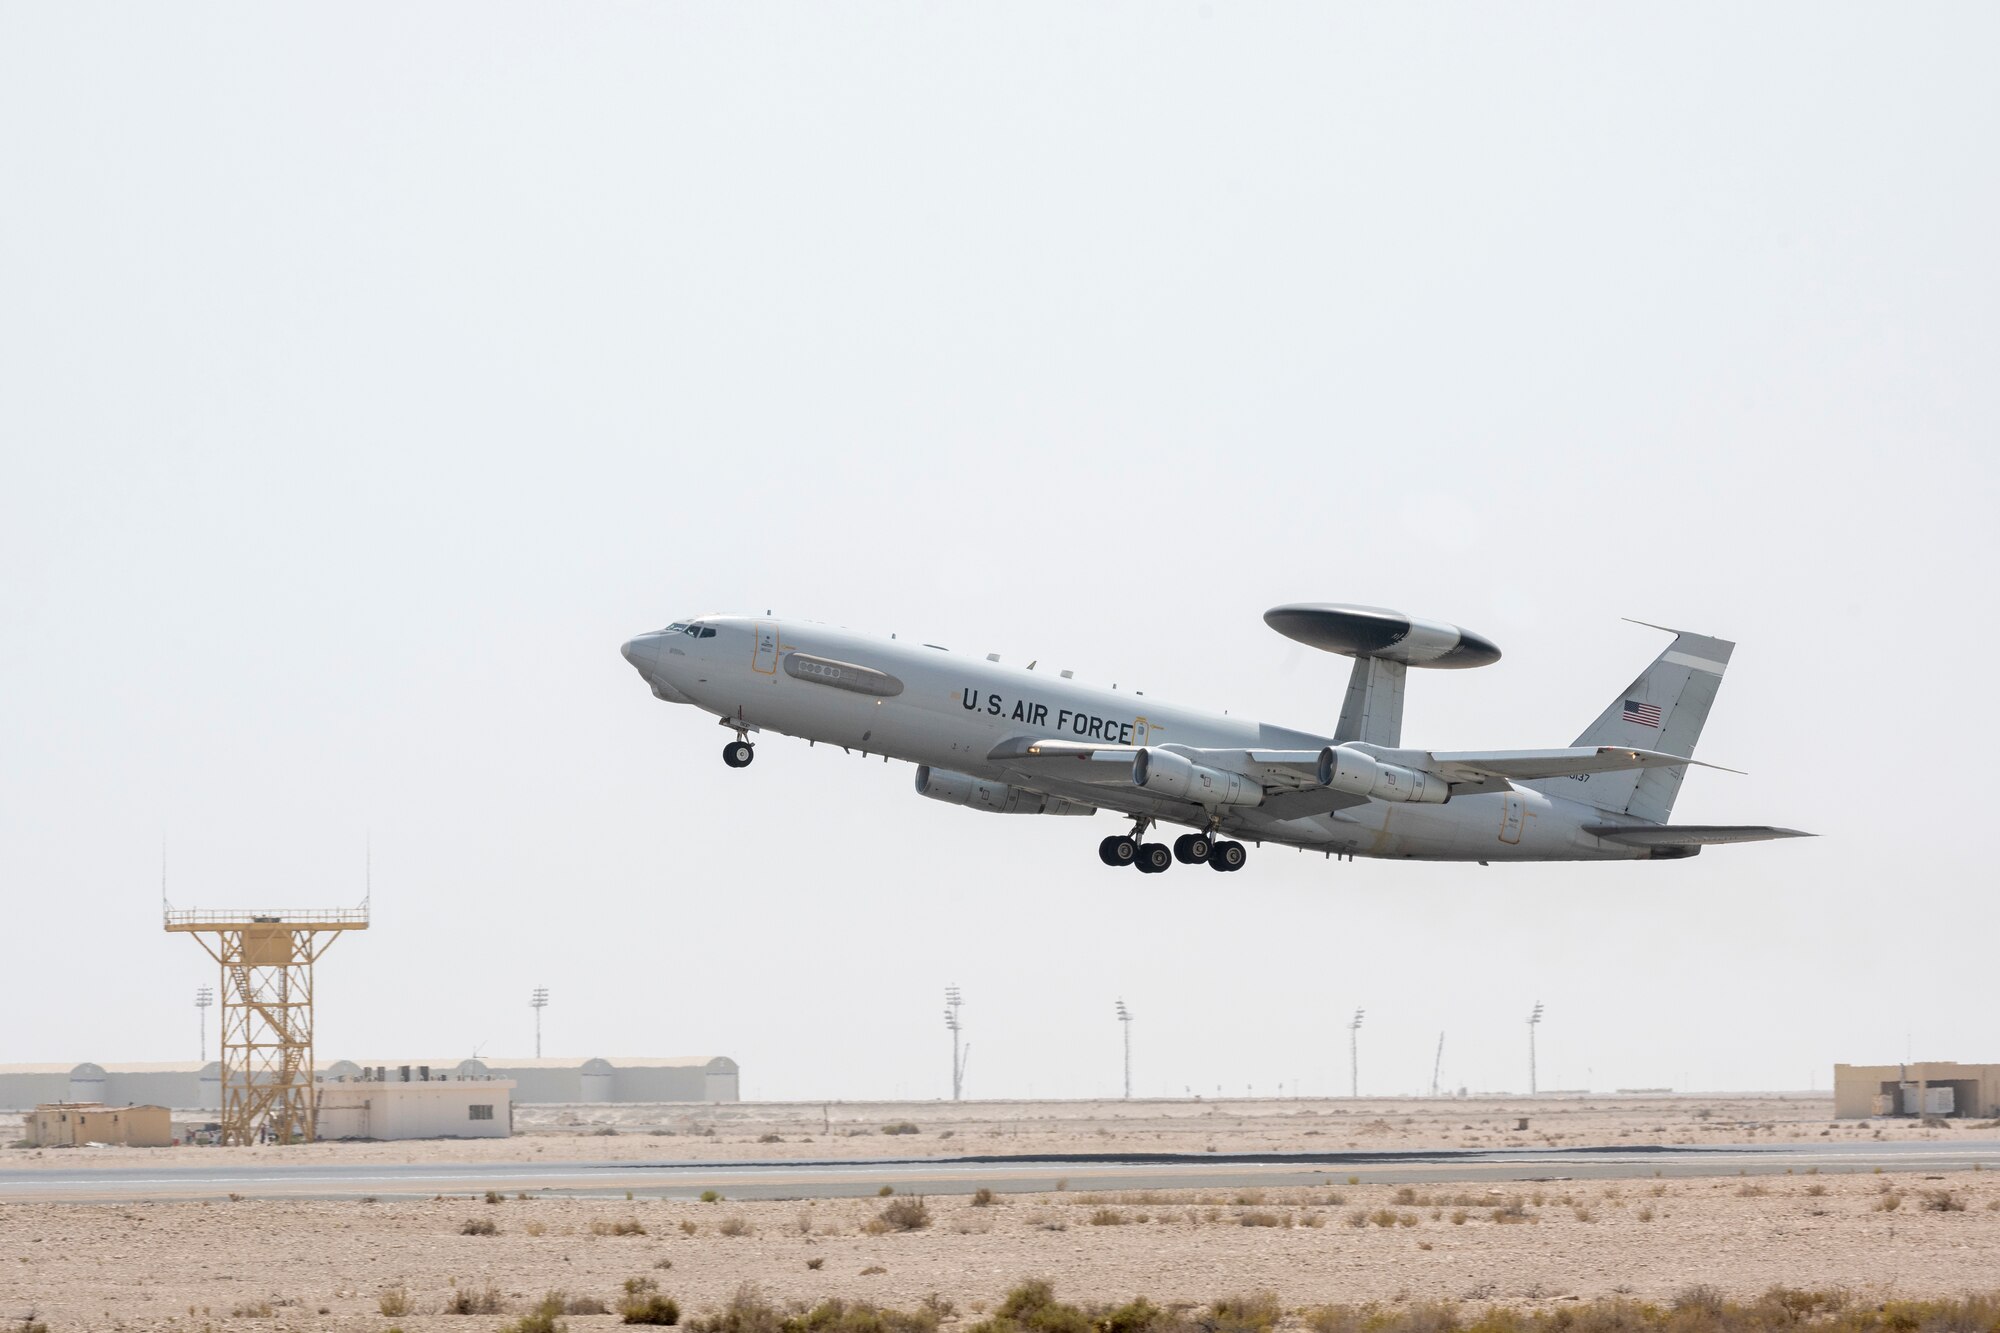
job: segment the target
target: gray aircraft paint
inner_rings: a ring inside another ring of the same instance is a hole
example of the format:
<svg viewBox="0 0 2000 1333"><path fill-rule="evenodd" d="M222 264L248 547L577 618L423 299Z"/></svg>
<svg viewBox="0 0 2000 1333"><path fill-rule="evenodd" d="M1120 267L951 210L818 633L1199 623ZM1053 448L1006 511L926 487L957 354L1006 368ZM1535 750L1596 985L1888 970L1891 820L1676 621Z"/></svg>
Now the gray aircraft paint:
<svg viewBox="0 0 2000 1333"><path fill-rule="evenodd" d="M1070 803L1191 828L1208 827L1211 813L1201 805L1156 796L1132 784L1130 746L1209 752L1200 761L1236 772L1249 771L1256 752L1309 753L1337 743L1333 736L1186 709L1163 701L918 644L808 622L752 616L709 615L628 641L622 651L660 699L694 705L745 731L774 732L888 757ZM1691 855L1705 842L1791 835L1785 830L1745 830L1643 846L1604 835L1619 826L1657 824L1671 807L1681 768L1485 784L1440 804L1403 804L1311 791L1275 791L1262 807L1224 807L1215 812L1217 832L1235 838L1353 856L1444 861L1659 860ZM1693 744L1731 645L1683 634L1583 734L1616 733L1615 744L1662 750L1660 731ZM1078 742L1125 752L1029 763L1028 746L1038 740ZM1662 707L1660 728L1620 722L1627 698ZM1431 756L1377 744L1359 746L1387 762L1422 766ZM1345 712L1366 715L1357 673ZM1039 802L974 807L1034 811ZM1434 634L1423 649L1433 655L1449 648ZM1393 682L1399 715L1402 671ZM1482 656L1492 646L1472 637Z"/></svg>

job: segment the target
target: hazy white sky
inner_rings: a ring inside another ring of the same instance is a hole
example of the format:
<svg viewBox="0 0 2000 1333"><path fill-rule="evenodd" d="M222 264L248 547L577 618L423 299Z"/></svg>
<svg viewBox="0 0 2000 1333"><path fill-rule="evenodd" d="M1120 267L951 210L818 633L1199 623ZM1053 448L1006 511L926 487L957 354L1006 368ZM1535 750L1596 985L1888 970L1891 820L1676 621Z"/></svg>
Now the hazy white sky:
<svg viewBox="0 0 2000 1333"><path fill-rule="evenodd" d="M973 1096L1115 1091L1119 996L1133 1006L1139 1091L1345 1090L1347 1013L1365 1004L1363 1091L1422 1090L1440 1030L1449 1085L1524 1087L1526 1011L1543 1000L1543 1086L1826 1087L1834 1060L2000 1059L1980 969L2000 926L1984 758L1992 753L2000 327L2000 14L1990 6L693 5L228 7L1 4L0 30L0 1061L193 1058L204 955L158 928L161 836L179 905L353 903L373 833L377 922L321 965L321 1057L525 1053L531 986L548 985L550 1054L732 1054L749 1097L934 1096L949 1090L941 988L965 988ZM616 649L628 635L706 609L790 614L1026 657L1192 704L1330 728L1347 667L1266 631L1264 608L1305 598L1388 604L1475 627L1507 652L1493 669L1414 678L1405 736L1447 748L1564 744L1662 644L1628 615L1740 641L1701 754L1751 773L1691 775L1677 819L1792 824L1826 836L1657 864L1509 868L1330 862L1267 849L1240 875L1110 872L1093 852L1113 822L990 817L918 799L908 769L772 738L749 771L726 770L713 721L652 700Z"/></svg>

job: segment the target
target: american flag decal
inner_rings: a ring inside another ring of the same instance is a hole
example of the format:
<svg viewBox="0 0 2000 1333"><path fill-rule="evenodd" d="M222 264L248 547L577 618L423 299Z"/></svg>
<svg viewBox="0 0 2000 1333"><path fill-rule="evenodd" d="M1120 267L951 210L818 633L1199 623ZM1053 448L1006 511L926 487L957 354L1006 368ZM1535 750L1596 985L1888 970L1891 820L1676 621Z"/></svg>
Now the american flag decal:
<svg viewBox="0 0 2000 1333"><path fill-rule="evenodd" d="M1623 703L1623 720L1658 729L1661 723L1661 711L1660 706L1627 699Z"/></svg>

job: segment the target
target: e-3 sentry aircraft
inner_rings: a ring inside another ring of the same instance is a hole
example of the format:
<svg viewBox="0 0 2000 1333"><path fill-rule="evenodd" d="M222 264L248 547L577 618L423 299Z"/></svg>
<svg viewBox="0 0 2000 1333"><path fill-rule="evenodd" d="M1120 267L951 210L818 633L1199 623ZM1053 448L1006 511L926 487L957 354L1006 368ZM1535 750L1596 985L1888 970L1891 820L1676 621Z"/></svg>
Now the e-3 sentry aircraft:
<svg viewBox="0 0 2000 1333"><path fill-rule="evenodd" d="M1177 861L1232 872L1245 863L1244 839L1342 856L1447 861L1659 860L1695 856L1703 846L1806 835L1770 826L1671 825L1667 821L1734 644L1677 630L1671 644L1565 749L1437 752L1402 746L1402 711L1409 668L1478 668L1501 657L1492 642L1463 628L1370 607L1293 603L1265 613L1269 626L1308 645L1355 659L1338 724L1332 736L1191 710L1050 673L917 643L769 616L707 615L633 638L621 650L659 699L714 713L736 736L724 746L724 763L740 769L755 758L751 734L772 731L917 764L918 794L986 812L1078 816L1109 809L1132 819L1132 830L1102 839L1100 860L1159 874ZM1189 829L1170 845L1144 839L1160 823Z"/></svg>

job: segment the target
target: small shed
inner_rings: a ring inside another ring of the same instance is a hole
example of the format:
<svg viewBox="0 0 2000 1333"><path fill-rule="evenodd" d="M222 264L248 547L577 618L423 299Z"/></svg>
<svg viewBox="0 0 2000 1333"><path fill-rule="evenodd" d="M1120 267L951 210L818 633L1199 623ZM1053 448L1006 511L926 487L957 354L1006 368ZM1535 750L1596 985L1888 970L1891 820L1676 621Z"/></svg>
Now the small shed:
<svg viewBox="0 0 2000 1333"><path fill-rule="evenodd" d="M171 1115L168 1108L154 1105L106 1106L100 1103L63 1102L39 1105L27 1120L28 1137L36 1147L79 1146L92 1143L140 1147L163 1147L172 1145Z"/></svg>

